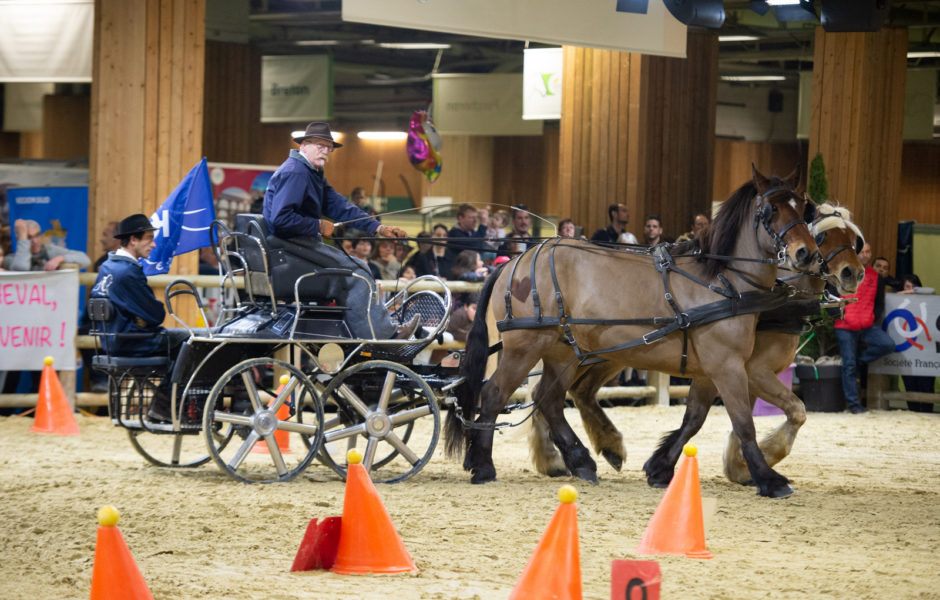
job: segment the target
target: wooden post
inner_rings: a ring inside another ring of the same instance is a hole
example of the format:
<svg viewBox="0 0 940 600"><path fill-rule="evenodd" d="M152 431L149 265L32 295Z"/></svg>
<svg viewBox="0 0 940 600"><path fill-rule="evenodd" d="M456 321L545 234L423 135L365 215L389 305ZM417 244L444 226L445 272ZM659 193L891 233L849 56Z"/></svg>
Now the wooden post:
<svg viewBox="0 0 940 600"><path fill-rule="evenodd" d="M647 372L647 384L655 389L655 393L649 404L661 406L669 406L670 402L669 386L670 376L665 373L649 370Z"/></svg>

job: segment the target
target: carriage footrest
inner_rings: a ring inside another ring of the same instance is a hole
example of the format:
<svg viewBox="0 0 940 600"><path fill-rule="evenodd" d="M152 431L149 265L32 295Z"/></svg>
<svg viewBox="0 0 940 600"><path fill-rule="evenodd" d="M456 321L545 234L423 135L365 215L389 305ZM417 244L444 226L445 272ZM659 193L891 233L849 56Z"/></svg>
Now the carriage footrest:
<svg viewBox="0 0 940 600"><path fill-rule="evenodd" d="M140 357L130 357L103 355L94 355L92 362L92 366L97 369L106 370L139 367L149 367L164 366L168 364L168 358L164 356Z"/></svg>

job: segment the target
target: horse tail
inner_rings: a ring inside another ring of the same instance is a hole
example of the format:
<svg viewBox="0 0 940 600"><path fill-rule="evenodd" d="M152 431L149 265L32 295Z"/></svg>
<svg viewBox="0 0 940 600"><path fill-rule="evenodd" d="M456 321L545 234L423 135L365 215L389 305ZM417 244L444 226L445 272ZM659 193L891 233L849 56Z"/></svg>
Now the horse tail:
<svg viewBox="0 0 940 600"><path fill-rule="evenodd" d="M455 388L457 403L465 421L470 421L474 418L477 401L483 385L486 365L489 354L489 337L486 316L489 303L495 284L502 270L501 266L485 280L478 299L476 315L467 339L464 355L459 373L465 381ZM450 407L445 426L445 453L451 457L460 457L465 447L465 442L469 435L470 430L463 428L463 422L457 416L455 407Z"/></svg>

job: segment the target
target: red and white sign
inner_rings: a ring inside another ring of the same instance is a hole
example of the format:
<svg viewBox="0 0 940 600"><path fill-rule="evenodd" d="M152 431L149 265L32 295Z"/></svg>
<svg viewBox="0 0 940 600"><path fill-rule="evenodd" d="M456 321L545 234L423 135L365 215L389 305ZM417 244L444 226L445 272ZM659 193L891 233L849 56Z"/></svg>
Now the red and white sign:
<svg viewBox="0 0 940 600"><path fill-rule="evenodd" d="M78 274L74 269L50 272L22 272L0 271L0 370L42 370L44 357L52 355L56 370L72 370L76 368L74 342L78 312Z"/></svg>

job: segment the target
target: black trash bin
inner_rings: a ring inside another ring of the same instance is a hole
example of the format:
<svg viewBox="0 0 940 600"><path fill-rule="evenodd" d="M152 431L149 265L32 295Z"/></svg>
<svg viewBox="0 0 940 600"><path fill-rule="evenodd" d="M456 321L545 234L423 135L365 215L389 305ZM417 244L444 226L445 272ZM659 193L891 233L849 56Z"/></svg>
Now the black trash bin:
<svg viewBox="0 0 940 600"><path fill-rule="evenodd" d="M842 391L841 378L841 365L822 365L818 366L806 365L798 365L794 372L799 379L801 394L806 410L814 412L840 412L845 410L846 406Z"/></svg>

